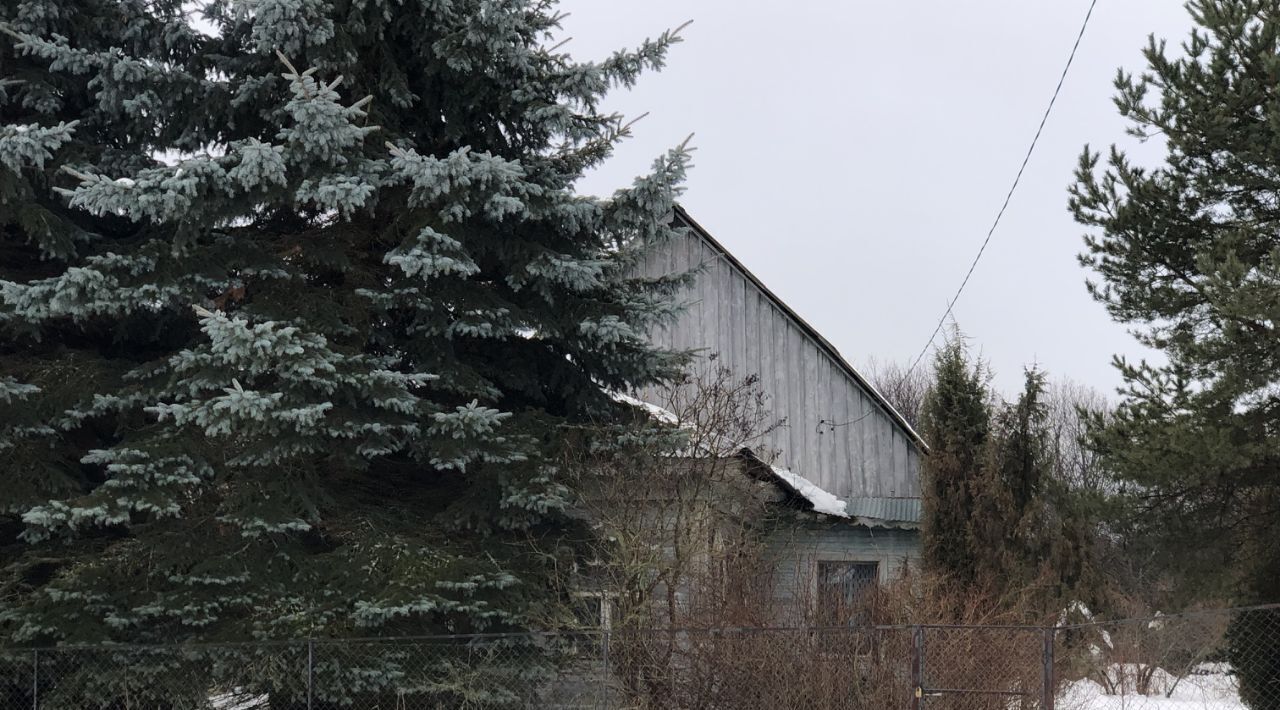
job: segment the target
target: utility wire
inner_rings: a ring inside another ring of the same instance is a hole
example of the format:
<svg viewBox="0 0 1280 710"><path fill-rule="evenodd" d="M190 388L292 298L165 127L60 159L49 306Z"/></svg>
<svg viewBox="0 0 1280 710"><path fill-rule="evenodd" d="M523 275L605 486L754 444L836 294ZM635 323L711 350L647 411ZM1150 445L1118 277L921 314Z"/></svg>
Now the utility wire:
<svg viewBox="0 0 1280 710"><path fill-rule="evenodd" d="M914 370L932 345L947 319L952 314L954 306L972 276L1007 208L1034 151L1075 57L1098 0L1091 0L1089 7L1049 103L1045 110L1035 134L1000 208L965 276L938 322L930 338L910 366L904 376L909 376Z"/></svg>
<svg viewBox="0 0 1280 710"><path fill-rule="evenodd" d="M998 212L965 276L938 322L928 341L905 372L903 378L909 376L919 364L934 342L974 272L1004 214L1032 156L1073 62L1098 0L1091 0L1090 4L1056 86L1022 162ZM816 429L820 435L825 428L833 431L837 428L855 424L871 415L875 409L852 420L840 423L830 422L824 419L819 421Z"/></svg>

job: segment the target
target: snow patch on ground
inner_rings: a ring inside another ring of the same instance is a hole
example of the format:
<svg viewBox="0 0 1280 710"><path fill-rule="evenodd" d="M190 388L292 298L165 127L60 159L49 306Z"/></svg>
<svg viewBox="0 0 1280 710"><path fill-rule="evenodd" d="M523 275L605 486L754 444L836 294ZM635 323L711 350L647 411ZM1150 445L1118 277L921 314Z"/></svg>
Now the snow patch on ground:
<svg viewBox="0 0 1280 710"><path fill-rule="evenodd" d="M209 706L215 710L264 710L269 707L269 696L265 694L253 695L238 688L229 692L215 694L209 697Z"/></svg>
<svg viewBox="0 0 1280 710"><path fill-rule="evenodd" d="M1248 710L1239 697L1237 683L1226 664L1203 664L1181 680L1162 670L1156 670L1152 675L1149 695L1137 694L1130 681L1138 676L1139 669L1132 664L1117 664L1108 670L1108 677L1114 682L1119 681L1116 694L1108 696L1103 685L1093 680L1085 679L1072 682L1059 694L1057 706L1060 710L1189 710L1196 708L1207 710Z"/></svg>
<svg viewBox="0 0 1280 710"><path fill-rule="evenodd" d="M849 517L846 511L847 507L847 502L817 486L805 478L788 470L775 466L771 466L773 473L781 479L790 487L812 504L814 512L841 517Z"/></svg>

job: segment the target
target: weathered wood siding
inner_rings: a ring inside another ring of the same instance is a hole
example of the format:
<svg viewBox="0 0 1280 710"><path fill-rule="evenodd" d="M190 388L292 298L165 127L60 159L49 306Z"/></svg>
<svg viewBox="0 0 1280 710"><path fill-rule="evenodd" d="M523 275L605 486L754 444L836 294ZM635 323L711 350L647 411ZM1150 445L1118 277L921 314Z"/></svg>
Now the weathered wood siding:
<svg viewBox="0 0 1280 710"><path fill-rule="evenodd" d="M775 415L787 423L772 434L767 447L779 453L778 463L842 498L865 496L919 497L919 448L913 435L857 377L839 355L696 225L690 224L686 236L673 241L652 255L644 269L650 277L701 268L695 287L685 294L687 309L677 323L651 334L657 344L667 348L719 354L719 362L741 375L757 374ZM661 405L660 394L648 391L640 396ZM838 424L834 427L819 423L823 420Z"/></svg>

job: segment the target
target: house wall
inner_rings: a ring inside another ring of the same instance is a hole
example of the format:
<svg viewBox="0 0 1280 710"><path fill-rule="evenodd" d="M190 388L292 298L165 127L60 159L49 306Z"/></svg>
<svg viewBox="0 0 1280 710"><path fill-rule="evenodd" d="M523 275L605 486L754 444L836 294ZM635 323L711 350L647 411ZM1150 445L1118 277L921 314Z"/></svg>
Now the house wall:
<svg viewBox="0 0 1280 710"><path fill-rule="evenodd" d="M780 526L770 534L768 543L775 569L773 595L782 608L800 613L815 602L817 590L817 564L822 561L875 562L879 564L880 583L885 584L897 577L906 565L917 564L920 552L919 531L868 527L829 517L815 516L815 520Z"/></svg>
<svg viewBox="0 0 1280 710"><path fill-rule="evenodd" d="M919 497L919 450L915 441L868 389L861 385L830 346L821 342L716 247L693 228L651 255L643 270L650 278L702 268L695 286L685 294L686 310L676 323L652 333L655 343L665 348L718 354L718 362L741 376L757 374L775 418L785 419L786 425L773 431L766 446L779 454L778 463L842 498L868 496ZM656 404L663 404L659 391L638 394ZM842 424L833 428L822 424L823 420ZM868 303L857 307L883 307Z"/></svg>

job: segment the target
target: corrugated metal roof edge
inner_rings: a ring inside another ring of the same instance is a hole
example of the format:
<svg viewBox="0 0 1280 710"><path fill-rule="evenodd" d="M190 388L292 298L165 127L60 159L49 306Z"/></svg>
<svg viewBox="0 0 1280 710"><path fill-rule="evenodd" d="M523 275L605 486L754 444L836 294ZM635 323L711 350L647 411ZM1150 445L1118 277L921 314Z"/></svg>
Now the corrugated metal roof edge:
<svg viewBox="0 0 1280 710"><path fill-rule="evenodd" d="M772 291L739 260L734 256L703 227L695 221L681 205L677 204L674 213L767 296L773 304L796 323L806 335L818 345L838 366L860 386L865 389L889 416L917 445L924 453L930 451L927 443L877 389L848 362L831 343Z"/></svg>
<svg viewBox="0 0 1280 710"><path fill-rule="evenodd" d="M856 497L847 499L847 505L846 512L853 518L867 518L904 523L919 524L922 517L922 499L913 497L908 498L892 497Z"/></svg>
<svg viewBox="0 0 1280 710"><path fill-rule="evenodd" d="M867 518L855 517L850 520L855 524L870 528L886 529L893 530L909 530L911 531L920 530L919 523L907 521L895 521L871 518Z"/></svg>
<svg viewBox="0 0 1280 710"><path fill-rule="evenodd" d="M812 501L808 501L807 497L779 474L774 467L764 462L749 449L744 448L738 455L746 462L746 472L759 480L771 481L790 497L808 502L811 506L809 512L827 518L846 521L850 524L876 528L910 530L920 530L919 512L915 519L899 520L888 517L851 514L844 516L829 514L812 508ZM918 505L922 505L922 499L916 498L863 497L847 499L846 503L861 501L899 502L904 503L915 501Z"/></svg>

